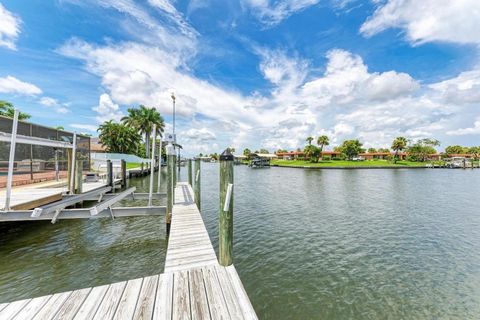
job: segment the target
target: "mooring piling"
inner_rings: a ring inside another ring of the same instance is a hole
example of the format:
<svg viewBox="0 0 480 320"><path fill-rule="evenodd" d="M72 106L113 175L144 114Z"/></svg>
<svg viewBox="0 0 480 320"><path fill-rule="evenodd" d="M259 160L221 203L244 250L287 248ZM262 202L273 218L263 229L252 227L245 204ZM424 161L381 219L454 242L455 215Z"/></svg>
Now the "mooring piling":
<svg viewBox="0 0 480 320"><path fill-rule="evenodd" d="M192 178L192 159L188 159L188 182L191 187L193 187Z"/></svg>
<svg viewBox="0 0 480 320"><path fill-rule="evenodd" d="M127 174L126 165L126 161L122 159L121 162L121 184L124 189L127 185Z"/></svg>
<svg viewBox="0 0 480 320"><path fill-rule="evenodd" d="M219 263L223 266L228 266L233 264L233 200L234 166L234 157L228 148L220 156L220 186L219 193L220 197L219 214Z"/></svg>
<svg viewBox="0 0 480 320"><path fill-rule="evenodd" d="M151 152L150 173L149 189L149 193L148 206L152 206L152 200L154 181L155 161L155 152L156 148L155 147L156 135L157 129L155 123L152 130L153 140Z"/></svg>
<svg viewBox="0 0 480 320"><path fill-rule="evenodd" d="M107 160L106 162L107 166L107 186L108 186L112 187L112 191L114 187L113 168L113 164L111 160Z"/></svg>
<svg viewBox="0 0 480 320"><path fill-rule="evenodd" d="M160 193L161 187L161 174L162 156L162 137L163 136L159 135L159 141L158 160L158 167L157 186L157 193Z"/></svg>
<svg viewBox="0 0 480 320"><path fill-rule="evenodd" d="M196 158L195 160L194 173L195 177L194 178L194 192L195 202L199 211L201 211L201 163L199 158Z"/></svg>
<svg viewBox="0 0 480 320"><path fill-rule="evenodd" d="M76 160L75 171L75 193L77 194L81 194L83 191L83 160Z"/></svg>
<svg viewBox="0 0 480 320"><path fill-rule="evenodd" d="M174 149L172 145L168 145L166 149L167 159L167 199L166 214L165 218L167 235L169 234L170 230L171 221L173 205L174 194L173 193L174 191L173 176L175 172L175 158Z"/></svg>

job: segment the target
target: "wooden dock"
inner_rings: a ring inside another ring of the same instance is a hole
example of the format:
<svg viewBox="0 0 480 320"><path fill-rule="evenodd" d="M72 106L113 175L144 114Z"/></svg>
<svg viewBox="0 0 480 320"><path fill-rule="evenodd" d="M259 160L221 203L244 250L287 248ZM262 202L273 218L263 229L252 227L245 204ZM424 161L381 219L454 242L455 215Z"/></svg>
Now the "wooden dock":
<svg viewBox="0 0 480 320"><path fill-rule="evenodd" d="M200 214L194 203L193 191L187 183L179 183L175 189L175 203L173 209L172 222L164 273L142 278L35 298L0 304L0 319L148 319L258 319L234 266L223 267L218 264L217 259Z"/></svg>

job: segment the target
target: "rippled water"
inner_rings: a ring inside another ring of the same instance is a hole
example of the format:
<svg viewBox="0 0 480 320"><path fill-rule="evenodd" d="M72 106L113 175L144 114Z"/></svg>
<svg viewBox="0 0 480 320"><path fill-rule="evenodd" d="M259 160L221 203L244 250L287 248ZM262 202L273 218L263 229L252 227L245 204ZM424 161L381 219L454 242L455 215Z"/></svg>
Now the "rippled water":
<svg viewBox="0 0 480 320"><path fill-rule="evenodd" d="M478 202L479 170L313 170L278 168L253 170L239 165L235 170L235 218L234 261L259 317L265 319L477 319L480 312L480 219ZM162 272L165 247L164 219L148 217L110 220L59 222L55 225L43 223L13 225L9 228L1 226L0 247L0 302L35 295L106 283ZM202 203L203 215L213 242L217 248L218 198L218 164L202 164ZM133 181L140 189L148 187L147 179Z"/></svg>

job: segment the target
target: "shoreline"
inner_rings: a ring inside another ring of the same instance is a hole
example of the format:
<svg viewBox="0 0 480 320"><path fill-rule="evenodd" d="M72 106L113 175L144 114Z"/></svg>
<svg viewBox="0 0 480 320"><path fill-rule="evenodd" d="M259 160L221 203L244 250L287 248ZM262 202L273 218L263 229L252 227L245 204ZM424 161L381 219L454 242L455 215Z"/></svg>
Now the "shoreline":
<svg viewBox="0 0 480 320"><path fill-rule="evenodd" d="M342 169L450 169L448 168L444 168L436 167L436 168L421 166L323 166L325 167L317 166L309 166L287 165L280 165L274 164L270 166L272 167L285 168L308 169L320 170L327 169L337 170Z"/></svg>

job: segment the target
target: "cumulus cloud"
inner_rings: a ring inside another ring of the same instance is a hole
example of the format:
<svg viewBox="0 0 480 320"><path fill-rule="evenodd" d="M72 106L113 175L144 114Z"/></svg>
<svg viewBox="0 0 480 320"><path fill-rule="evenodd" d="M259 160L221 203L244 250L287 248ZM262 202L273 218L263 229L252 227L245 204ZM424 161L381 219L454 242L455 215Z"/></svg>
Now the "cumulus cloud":
<svg viewBox="0 0 480 320"><path fill-rule="evenodd" d="M439 41L469 44L480 44L480 21L479 17L480 9L480 1L476 0L459 0L455 1L447 0L389 0L387 1L376 1L378 7L374 13L360 28L360 32L367 37L372 36L389 28L400 28L404 30L408 40L414 43L419 43L435 41Z"/></svg>
<svg viewBox="0 0 480 320"><path fill-rule="evenodd" d="M444 100L449 103L456 104L467 104L480 103L480 68L464 72L453 78L430 85L431 88Z"/></svg>
<svg viewBox="0 0 480 320"><path fill-rule="evenodd" d="M474 122L473 127L464 128L453 130L447 131L447 135L457 136L472 135L480 135L480 118L476 118L478 119Z"/></svg>
<svg viewBox="0 0 480 320"><path fill-rule="evenodd" d="M9 11L0 3L0 47L2 46L12 50L16 50L15 42L20 34L20 26L21 22L20 18L15 15Z"/></svg>
<svg viewBox="0 0 480 320"><path fill-rule="evenodd" d="M56 112L64 114L69 112L69 110L67 106L67 104L63 104L61 103L56 99L49 97L42 97L39 102L43 105L49 107L53 108Z"/></svg>
<svg viewBox="0 0 480 320"><path fill-rule="evenodd" d="M113 102L111 98L108 94L104 93L99 98L99 104L92 109L97 113L96 119L98 123L102 123L102 122L110 120L119 121L124 115L119 109L119 105Z"/></svg>
<svg viewBox="0 0 480 320"><path fill-rule="evenodd" d="M412 94L419 88L419 84L407 74L393 71L369 73L368 68L364 63L361 57L344 50L335 49L327 53L328 62L324 76L308 82L303 85L303 93L312 104L320 105L341 104L347 104L357 100L364 100L368 101L375 100L385 100L395 99Z"/></svg>
<svg viewBox="0 0 480 320"><path fill-rule="evenodd" d="M42 90L35 85L27 82L22 81L14 77L9 75L9 76L0 79L0 93L7 93L25 95L29 95L29 96L41 94Z"/></svg>
<svg viewBox="0 0 480 320"><path fill-rule="evenodd" d="M408 74L394 70L371 71L359 55L345 50L335 49L328 51L323 73L319 74L319 68L297 54L290 54L283 50L254 47L254 51L259 57L258 71L271 85L271 90L246 94L198 77L189 68L192 56L196 51L196 32L184 29L188 22L159 27L148 11L127 0L117 2L102 0L103 4L122 10L145 29L142 37L136 41L101 44L90 43L74 38L64 44L58 51L64 55L82 61L88 71L100 78L105 94L100 95L99 105L95 109L98 123L110 119L119 120L123 114L119 107L142 104L155 107L164 115L169 116L172 112L170 95L173 90L177 97L177 126L179 142L187 146L190 152L215 152L231 145L239 150L246 147L255 148L265 147L271 151L281 148L295 149L304 146L306 137L326 134L331 137L332 147L345 139L359 138L368 146L389 146L394 137L402 135L413 138L430 137L441 138L447 132L466 126L464 110L477 102L475 94L479 67L442 82L423 85ZM168 28L174 28L171 37L179 36L180 44L170 47L161 41L145 41L157 37L152 34ZM171 18L179 14L171 3L164 0L150 0L149 4ZM134 5L135 10L128 12L126 5ZM258 5L271 3L258 1Z"/></svg>

